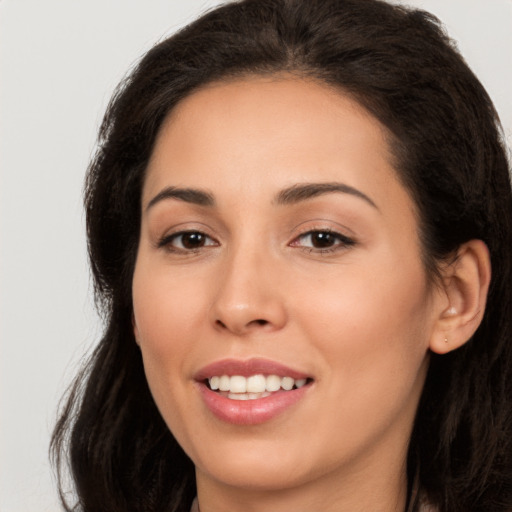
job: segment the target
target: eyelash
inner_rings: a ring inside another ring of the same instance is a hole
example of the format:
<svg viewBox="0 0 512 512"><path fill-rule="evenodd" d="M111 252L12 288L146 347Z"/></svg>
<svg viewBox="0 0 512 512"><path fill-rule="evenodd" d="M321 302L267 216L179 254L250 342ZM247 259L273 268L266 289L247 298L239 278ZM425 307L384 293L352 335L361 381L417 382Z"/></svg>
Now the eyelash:
<svg viewBox="0 0 512 512"><path fill-rule="evenodd" d="M338 232L328 229L318 228L320 229L312 229L305 232L296 237L290 245L299 247L304 251L308 253L328 254L343 250L355 245L356 241ZM314 247L299 246L297 242L304 239L307 237L311 237L314 235L327 235L327 237L332 237L333 241L336 242L336 245L324 248Z"/></svg>
<svg viewBox="0 0 512 512"><path fill-rule="evenodd" d="M292 247L297 247L308 253L325 254L333 253L350 247L356 244L355 240L333 230L332 229L312 229L305 232L296 237L289 245ZM188 230L175 233L163 237L158 241L157 248L164 248L171 253L190 254L195 254L205 247L219 246L218 242L203 232L195 230ZM336 245L322 248L323 247L305 246L299 245L299 241L316 236L322 235L330 239ZM183 246L183 239L186 235L203 237L204 243L196 247L190 247L188 248ZM181 239L181 247L177 247L172 245L174 241ZM209 241L214 243L207 243Z"/></svg>
<svg viewBox="0 0 512 512"><path fill-rule="evenodd" d="M196 253L206 246L206 247L218 245L218 243L212 238L203 232L196 230L189 230L177 232L163 237L158 241L157 248L164 248L168 251L174 253L179 253L183 254L188 253ZM194 235L198 236L203 237L205 241L208 240L215 242L213 243L206 243L197 247L189 248L183 247L183 237L187 235ZM181 237L182 238L181 247L176 247L172 245L173 242Z"/></svg>

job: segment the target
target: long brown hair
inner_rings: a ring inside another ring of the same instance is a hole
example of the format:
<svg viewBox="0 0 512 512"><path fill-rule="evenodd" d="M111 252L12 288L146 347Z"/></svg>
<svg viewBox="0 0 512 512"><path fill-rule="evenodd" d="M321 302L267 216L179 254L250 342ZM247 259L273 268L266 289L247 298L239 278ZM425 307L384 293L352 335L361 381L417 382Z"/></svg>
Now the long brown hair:
<svg viewBox="0 0 512 512"><path fill-rule="evenodd" d="M322 80L354 98L389 129L397 172L416 203L419 212L424 264L433 279L440 262L469 239L483 239L491 252L493 275L485 317L475 336L462 348L443 357L433 354L410 445L408 467L419 467L420 483L430 501L443 512L510 512L512 508L512 198L508 163L497 116L489 96L463 60L437 20L426 12L394 6L380 0L246 0L219 7L153 48L117 90L107 110L100 132L98 150L88 170L85 193L89 252L98 305L107 323L101 342L73 386L54 433L52 447L57 467L63 470L68 459L76 490L76 509L91 512L188 511L195 492L194 468L160 417L149 391L131 326L131 283L139 235L141 189L148 160L162 121L180 100L206 83L239 75L268 74L285 71Z"/></svg>

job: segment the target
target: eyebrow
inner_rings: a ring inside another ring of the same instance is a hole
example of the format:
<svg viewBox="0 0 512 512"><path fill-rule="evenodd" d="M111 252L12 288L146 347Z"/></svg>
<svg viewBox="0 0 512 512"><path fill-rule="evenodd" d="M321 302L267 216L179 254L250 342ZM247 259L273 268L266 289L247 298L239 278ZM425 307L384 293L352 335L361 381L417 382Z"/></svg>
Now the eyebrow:
<svg viewBox="0 0 512 512"><path fill-rule="evenodd" d="M212 194L202 190L190 188L181 188L170 186L160 191L158 194L151 199L146 207L146 212L157 203L167 199L175 199L189 203L204 206L215 206L215 200Z"/></svg>
<svg viewBox="0 0 512 512"><path fill-rule="evenodd" d="M294 185L279 192L275 199L275 203L282 205L294 204L306 200L322 195L332 193L345 193L360 198L378 210L377 206L371 198L359 190L343 183L335 182L329 182L327 183L307 183Z"/></svg>
<svg viewBox="0 0 512 512"><path fill-rule="evenodd" d="M287 205L294 204L322 195L332 193L343 193L352 195L363 200L378 210L378 206L367 195L355 188L345 184L336 182L329 182L327 183L313 183L297 184L282 190L275 197L274 202L279 205ZM156 204L167 199L175 199L196 205L212 207L216 205L214 197L211 193L203 190L191 188L181 188L170 186L160 191L158 194L151 199L146 207L146 212Z"/></svg>

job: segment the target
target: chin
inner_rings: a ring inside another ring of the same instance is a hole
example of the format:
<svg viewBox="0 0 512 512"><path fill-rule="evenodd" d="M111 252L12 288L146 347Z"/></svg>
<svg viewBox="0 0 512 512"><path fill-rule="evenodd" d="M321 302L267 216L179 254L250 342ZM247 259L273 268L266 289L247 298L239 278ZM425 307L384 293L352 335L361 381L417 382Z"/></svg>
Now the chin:
<svg viewBox="0 0 512 512"><path fill-rule="evenodd" d="M323 463L311 456L293 442L287 442L283 437L277 438L264 439L226 440L214 444L215 448L205 452L204 448L199 451L203 453L192 454L192 459L196 465L197 471L216 481L221 482L225 485L253 491L272 491L283 490L297 487L315 479L323 474L328 468L327 457L323 457ZM304 439L300 444L304 447Z"/></svg>
<svg viewBox="0 0 512 512"><path fill-rule="evenodd" d="M273 461L255 460L248 460L245 456L243 459L234 461L232 459L221 467L216 466L214 467L197 468L197 470L207 474L212 479L229 486L247 490L258 491L274 491L283 490L296 487L312 479L308 474L296 471L298 463L293 467L282 464L277 464Z"/></svg>

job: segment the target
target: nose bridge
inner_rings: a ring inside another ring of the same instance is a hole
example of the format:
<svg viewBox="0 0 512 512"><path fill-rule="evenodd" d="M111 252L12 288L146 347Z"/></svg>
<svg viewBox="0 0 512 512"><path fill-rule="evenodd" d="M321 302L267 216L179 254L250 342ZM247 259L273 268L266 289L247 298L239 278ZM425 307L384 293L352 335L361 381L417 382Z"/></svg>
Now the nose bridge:
<svg viewBox="0 0 512 512"><path fill-rule="evenodd" d="M239 335L262 329L269 330L282 328L286 320L286 311L279 290L277 262L269 248L268 243L258 243L254 240L242 240L228 248L217 279L218 284L214 296L212 307L213 320L217 327L228 330Z"/></svg>

